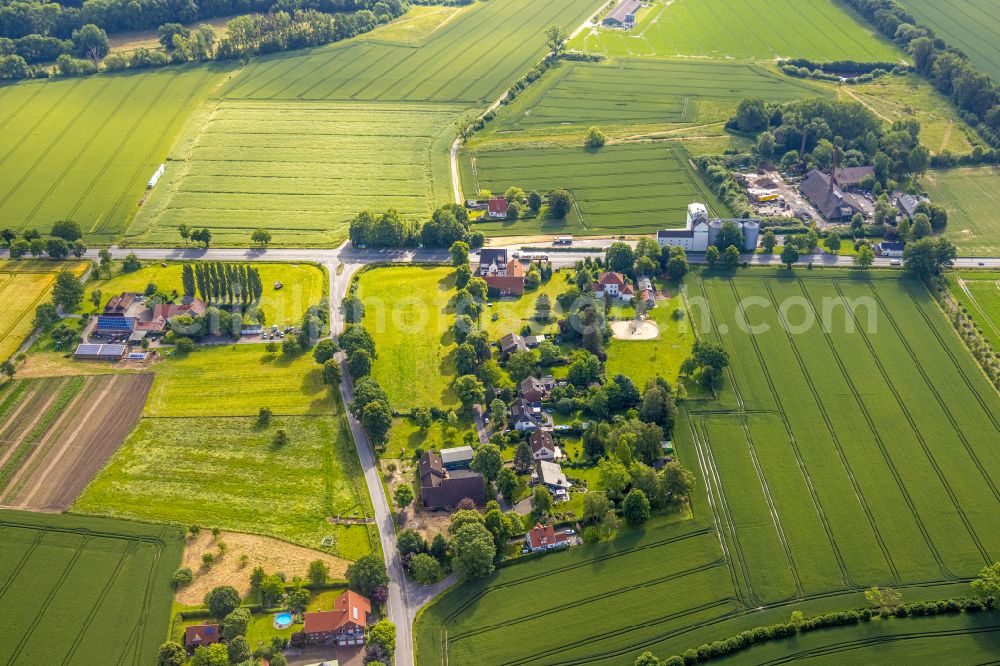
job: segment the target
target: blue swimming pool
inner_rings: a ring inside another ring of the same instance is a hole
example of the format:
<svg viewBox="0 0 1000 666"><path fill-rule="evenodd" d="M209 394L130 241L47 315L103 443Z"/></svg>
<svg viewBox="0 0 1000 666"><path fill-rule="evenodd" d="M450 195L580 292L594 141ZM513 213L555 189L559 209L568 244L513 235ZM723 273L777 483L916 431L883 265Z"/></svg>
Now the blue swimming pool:
<svg viewBox="0 0 1000 666"><path fill-rule="evenodd" d="M291 613L287 612L276 613L274 617L274 626L278 629L283 629L289 627L293 622L293 617Z"/></svg>

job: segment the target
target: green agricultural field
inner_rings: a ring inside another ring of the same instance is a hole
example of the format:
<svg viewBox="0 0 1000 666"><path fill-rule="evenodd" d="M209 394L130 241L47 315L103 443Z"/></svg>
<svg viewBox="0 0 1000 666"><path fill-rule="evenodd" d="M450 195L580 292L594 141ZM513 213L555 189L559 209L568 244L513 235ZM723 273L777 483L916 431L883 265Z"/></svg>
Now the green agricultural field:
<svg viewBox="0 0 1000 666"><path fill-rule="evenodd" d="M567 62L547 73L542 81L532 86L512 104L501 109L501 116L491 127L499 136L515 131L524 133L573 131L580 134L580 126L598 125L604 127L655 126L660 129L665 124L701 124L728 120L741 100L749 96L757 96L773 102L782 102L810 96L831 94L829 90L816 84L779 74L754 64L704 61L628 60L596 64Z"/></svg>
<svg viewBox="0 0 1000 666"><path fill-rule="evenodd" d="M259 427L255 418L144 419L73 506L72 511L113 517L211 527L268 535L354 560L371 550L367 527L329 524L327 517L370 515L371 509L357 456L343 417L325 416L321 417L275 417L268 427ZM273 444L274 433L282 428L290 439L284 447ZM334 545L326 548L320 545L325 536L334 536Z"/></svg>
<svg viewBox="0 0 1000 666"><path fill-rule="evenodd" d="M950 215L945 236L958 246L960 256L996 256L1000 250L1000 168L984 167L960 168L929 172L922 182L930 198L945 207Z"/></svg>
<svg viewBox="0 0 1000 666"><path fill-rule="evenodd" d="M36 307L47 299L55 282L57 273L62 270L67 270L81 276L88 266L81 262L64 262L57 265L47 261L20 260L0 262L0 302L3 306L0 310L0 362L5 361L15 353L24 340L32 331Z"/></svg>
<svg viewBox="0 0 1000 666"><path fill-rule="evenodd" d="M466 170L461 177L467 196L482 188L501 193L511 186L519 186L526 191L565 188L573 194L576 206L564 220L546 217L507 221L483 221L473 226L491 236L573 233L580 236L651 233L658 229L684 226L687 205L694 201L705 202L714 214L728 216L730 212L717 199L690 165L685 151L675 144L657 143L626 143L606 146L597 151L580 148L528 148L474 152L471 157L472 174Z"/></svg>
<svg viewBox="0 0 1000 666"><path fill-rule="evenodd" d="M454 295L453 269L446 267L391 267L367 271L360 276L358 294L365 304L364 326L374 337L377 355L371 374L385 390L394 409L404 412L418 406L446 408L456 408L459 402L450 387L456 373L452 355L456 346L452 329L454 316L448 312L449 302Z"/></svg>
<svg viewBox="0 0 1000 666"><path fill-rule="evenodd" d="M476 3L433 31L419 46L402 44L379 40L377 33L321 48L255 59L222 93L228 99L282 100L322 100L462 103L467 106L494 100L512 83L539 60L546 51L544 28L554 24L571 31L585 20L598 6L593 0L504 0L500 2ZM386 30L399 30L390 25Z"/></svg>
<svg viewBox="0 0 1000 666"><path fill-rule="evenodd" d="M659 336L653 340L612 340L607 347L606 372L608 376L623 374L629 377L641 388L650 380L658 375L668 380L672 385L676 384L681 363L689 356L695 339L687 316L683 300L674 287L660 284L660 295L666 297L657 301L657 306L648 312L649 318L659 326ZM682 318L674 317L677 311L681 311Z"/></svg>
<svg viewBox="0 0 1000 666"><path fill-rule="evenodd" d="M39 664L154 664L169 618L172 598L171 577L180 561L183 539L176 527L66 515L32 514L7 510L0 512L0 527L5 545L0 553L0 605L5 627L0 636L0 652L8 663Z"/></svg>
<svg viewBox="0 0 1000 666"><path fill-rule="evenodd" d="M259 305L268 325L298 325L309 306L317 304L323 297L327 278L322 268L309 264L271 263L255 263L251 264L259 270L264 289ZM83 306L84 313L98 312L98 308L88 298L95 289L102 292L102 308L112 296L127 291L143 293L149 284L155 284L159 291L169 295L174 289L181 293L183 289L181 274L183 263L169 262L164 268L157 262L132 273L120 273L108 279L89 282L86 287L88 297ZM276 281L282 284L281 289L274 289Z"/></svg>
<svg viewBox="0 0 1000 666"><path fill-rule="evenodd" d="M256 415L261 407L268 407L276 414L290 415L335 413L340 398L330 388L322 383L321 368L308 352L289 359L281 353L267 354L262 344L236 344L231 345L201 347L188 354L168 358L154 366L156 377L145 408L145 416L170 417L242 416Z"/></svg>
<svg viewBox="0 0 1000 666"><path fill-rule="evenodd" d="M190 113L224 77L231 67L230 63L165 68L147 72L108 74L91 77L23 82L0 88L0 219L15 230L36 228L45 233L56 220L70 218L80 222L87 242L107 244L116 239L135 210L155 169L166 159L170 146Z"/></svg>
<svg viewBox="0 0 1000 666"><path fill-rule="evenodd" d="M851 59L861 61L896 61L904 55L889 42L862 24L832 0L753 0L735 4L726 0L656 0L650 10L640 13L638 26L629 31L599 28L584 31L569 44L569 48L619 57L646 56L684 56L768 60L797 57L825 60Z"/></svg>
<svg viewBox="0 0 1000 666"><path fill-rule="evenodd" d="M990 271L968 271L949 274L948 279L950 290L955 298L968 312L990 342L994 350L1000 349L1000 272Z"/></svg>
<svg viewBox="0 0 1000 666"><path fill-rule="evenodd" d="M247 245L254 229L265 228L273 233L273 246L330 246L346 238L348 220L364 209L382 211L391 208L412 219L426 219L437 205L450 199L451 185L447 158L458 107L305 102L239 101L222 101L211 113L196 139L171 163L172 171L130 226L126 240L131 243L174 246L179 242L178 225L210 228L215 244Z"/></svg>
<svg viewBox="0 0 1000 666"><path fill-rule="evenodd" d="M1000 78L1000 51L997 47L996 37L1000 30L1000 4L995 0L949 0L946 4L932 0L903 0L901 4L913 14L919 23L933 29L936 36L942 38L949 46L958 47L968 56L973 65L981 69L995 80Z"/></svg>

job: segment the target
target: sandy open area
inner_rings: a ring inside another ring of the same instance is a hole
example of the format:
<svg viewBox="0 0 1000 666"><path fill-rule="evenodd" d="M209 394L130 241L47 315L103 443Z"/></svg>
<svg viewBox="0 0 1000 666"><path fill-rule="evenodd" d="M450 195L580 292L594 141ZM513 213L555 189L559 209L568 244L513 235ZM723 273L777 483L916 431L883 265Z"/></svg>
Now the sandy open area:
<svg viewBox="0 0 1000 666"><path fill-rule="evenodd" d="M659 333L657 323L648 320L639 322L632 320L626 321L615 321L610 324L615 339L626 340L649 340L657 338Z"/></svg>

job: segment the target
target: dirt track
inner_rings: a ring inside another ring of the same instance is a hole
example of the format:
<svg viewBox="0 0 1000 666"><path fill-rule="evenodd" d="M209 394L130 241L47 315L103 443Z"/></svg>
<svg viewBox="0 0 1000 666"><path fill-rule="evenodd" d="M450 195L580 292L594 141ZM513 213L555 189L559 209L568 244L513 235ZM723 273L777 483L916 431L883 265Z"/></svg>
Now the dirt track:
<svg viewBox="0 0 1000 666"><path fill-rule="evenodd" d="M49 511L67 509L117 449L140 417L153 377L151 373L141 374L123 374L89 377L85 386L38 440L0 496L3 505L22 509Z"/></svg>

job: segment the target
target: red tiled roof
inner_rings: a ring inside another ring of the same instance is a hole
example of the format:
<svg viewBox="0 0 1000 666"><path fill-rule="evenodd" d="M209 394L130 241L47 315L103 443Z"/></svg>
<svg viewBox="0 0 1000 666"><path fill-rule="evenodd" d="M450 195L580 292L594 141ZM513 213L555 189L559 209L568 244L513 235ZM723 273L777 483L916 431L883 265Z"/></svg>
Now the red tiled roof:
<svg viewBox="0 0 1000 666"><path fill-rule="evenodd" d="M525 270L523 264L515 259L506 264L506 273L508 277L523 277L525 274Z"/></svg>
<svg viewBox="0 0 1000 666"><path fill-rule="evenodd" d="M561 544L566 542L570 539L564 532L556 533L552 525L544 526L537 524L528 534L529 543L532 549L536 549L556 544Z"/></svg>
<svg viewBox="0 0 1000 666"><path fill-rule="evenodd" d="M601 274L597 283L601 285L612 284L625 285L624 277L621 273L613 272L607 272Z"/></svg>
<svg viewBox="0 0 1000 666"><path fill-rule="evenodd" d="M521 276L503 276L489 275L484 278L488 286L500 292L515 295L521 295L524 291L524 278Z"/></svg>
<svg viewBox="0 0 1000 666"><path fill-rule="evenodd" d="M371 612L371 604L368 599L348 589L336 601L333 609L329 611L322 611L308 612L304 614L304 620L303 633L310 634L334 632L349 624L362 628L366 626L368 616Z"/></svg>
<svg viewBox="0 0 1000 666"><path fill-rule="evenodd" d="M206 625L193 625L186 627L185 631L184 646L199 645L207 645L219 642L220 637L219 624L208 624Z"/></svg>
<svg viewBox="0 0 1000 666"><path fill-rule="evenodd" d="M506 215L508 210L509 205L507 201L504 197L493 197L488 202L488 209L489 213Z"/></svg>
<svg viewBox="0 0 1000 666"><path fill-rule="evenodd" d="M152 321L160 318L167 320L172 317L187 314L194 316L204 313L206 309L205 303L199 299L195 298L189 304L157 304L153 309Z"/></svg>

